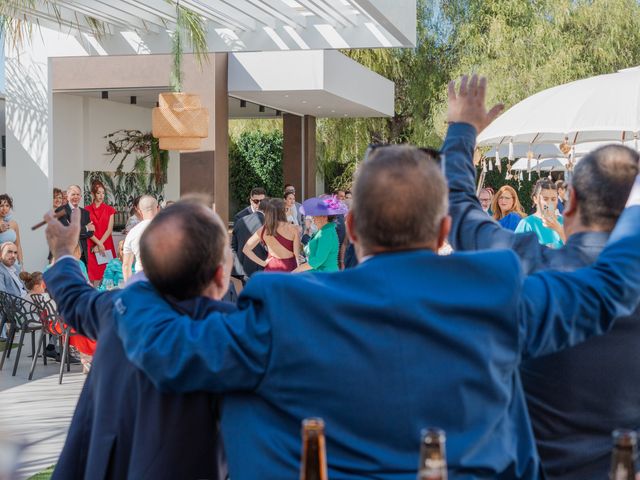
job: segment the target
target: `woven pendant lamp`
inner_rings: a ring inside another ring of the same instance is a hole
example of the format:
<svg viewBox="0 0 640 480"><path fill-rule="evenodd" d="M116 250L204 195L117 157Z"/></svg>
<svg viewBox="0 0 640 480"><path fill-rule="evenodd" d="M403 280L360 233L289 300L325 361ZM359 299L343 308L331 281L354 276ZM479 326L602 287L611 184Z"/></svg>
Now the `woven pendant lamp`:
<svg viewBox="0 0 640 480"><path fill-rule="evenodd" d="M179 0L176 4L176 29L173 33L172 39L173 47L173 62L171 83L174 91L159 94L158 106L152 110L152 135L159 139L159 148L166 150L196 150L200 148L202 139L208 137L209 123L209 113L207 109L202 107L201 98L197 94L182 92L182 70L183 42L182 38L187 24L199 23L194 13L180 7ZM190 17L187 21L183 21L186 17Z"/></svg>
<svg viewBox="0 0 640 480"><path fill-rule="evenodd" d="M202 139L208 137L209 123L209 113L207 109L202 107L199 95L182 92L171 92L159 94L159 106L152 110L152 132L154 137L158 138L160 148L166 150L194 150L200 148Z"/></svg>

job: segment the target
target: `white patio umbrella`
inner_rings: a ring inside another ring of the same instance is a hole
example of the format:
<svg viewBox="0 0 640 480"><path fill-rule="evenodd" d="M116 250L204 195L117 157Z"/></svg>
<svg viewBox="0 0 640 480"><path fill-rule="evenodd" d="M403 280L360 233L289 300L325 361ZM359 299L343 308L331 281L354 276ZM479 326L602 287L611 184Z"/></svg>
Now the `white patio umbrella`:
<svg viewBox="0 0 640 480"><path fill-rule="evenodd" d="M597 76L568 83L539 92L515 105L490 124L478 137L478 146L491 146L512 143L538 144L561 143L566 139L572 145L585 142L604 141L628 141L638 137L640 133L640 68L636 67L611 74Z"/></svg>
<svg viewBox="0 0 640 480"><path fill-rule="evenodd" d="M534 158L544 158L557 157L562 155L562 153L556 144L538 144L534 145L524 144L513 144L513 154L514 158L526 157L531 150ZM488 151L484 156L487 158L494 158L497 151L500 158L508 157L509 153L509 144L504 144L495 146Z"/></svg>
<svg viewBox="0 0 640 480"><path fill-rule="evenodd" d="M536 159L529 160L526 156L525 158L520 158L511 166L511 170L520 171L531 171L533 172L538 170L538 168L542 171L565 171L568 160L564 158L551 158L539 160L539 166L536 162Z"/></svg>

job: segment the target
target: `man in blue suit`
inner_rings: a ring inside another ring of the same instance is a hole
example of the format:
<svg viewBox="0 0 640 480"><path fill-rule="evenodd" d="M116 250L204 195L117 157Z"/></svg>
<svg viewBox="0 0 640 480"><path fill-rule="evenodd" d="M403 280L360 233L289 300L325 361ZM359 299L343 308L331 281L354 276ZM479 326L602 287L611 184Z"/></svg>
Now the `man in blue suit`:
<svg viewBox="0 0 640 480"><path fill-rule="evenodd" d="M47 232L51 250L58 261L44 274L48 288L66 322L87 337L98 340L98 346L89 375L82 390L64 447L53 474L53 479L226 479L226 469L219 438L218 413L219 406L216 397L206 393L172 394L160 393L140 370L127 360L113 323L113 310L118 301L119 291L98 293L86 283L75 259L71 255L80 227L78 209L71 214L71 228L65 227L49 214ZM165 260L175 282L165 290L174 309L198 319L214 312L230 312L236 310L233 305L218 301L228 286L231 260L226 229L220 221L207 212L207 208L193 201L181 201L162 211L148 228L153 246ZM165 252L181 252L173 258Z"/></svg>
<svg viewBox="0 0 640 480"><path fill-rule="evenodd" d="M198 323L177 312L150 283L136 283L122 293L115 323L128 355L161 389L184 392L202 390L225 394L222 427L231 479L294 479L298 474L300 420L310 416L324 417L327 427L327 448L330 478L414 479L418 461L420 429L431 425L446 429L450 477L458 479L536 479L541 474L518 372L521 358L553 352L608 329L616 316L631 311L640 292L640 205L640 182L609 243L593 267L572 273L542 273L524 278L516 255L509 251L437 256L434 251L444 242L449 230L447 188L439 166L428 154L410 146L377 148L361 166L354 188L353 205L347 226L362 263L354 269L336 273L258 274L250 281L239 299L240 311L228 315L212 314ZM485 112L483 87L464 81L459 94L452 99L448 116L455 136L455 124L466 121L480 130L498 111ZM584 321L595 311L601 312L598 323ZM158 280L147 270L149 281L156 286ZM154 261L143 256L145 266ZM496 272L488 282L487 271Z"/></svg>
<svg viewBox="0 0 640 480"><path fill-rule="evenodd" d="M640 384L633 379L640 378L640 364L637 360L637 353L640 348L640 312L636 311L633 315L617 320L612 330L604 336L593 338L575 347L540 358L529 359L521 365L521 374L538 449L546 476L550 479L583 480L587 478L606 478L610 466L611 432L617 428L637 429L640 424ZM564 226L568 239L564 248L551 249L539 244L535 234L515 234L486 217L475 197L475 170L472 160L477 132L469 125L456 126L458 137L454 143L448 138L444 148L448 152L446 170L450 188L450 212L453 221L450 241L455 250L472 250L510 248L520 257L525 274L548 269L571 271L593 263L604 247L621 213L638 171L638 153L621 145L611 145L600 148L582 158L575 168L564 213ZM599 312L594 312L593 321L597 321Z"/></svg>

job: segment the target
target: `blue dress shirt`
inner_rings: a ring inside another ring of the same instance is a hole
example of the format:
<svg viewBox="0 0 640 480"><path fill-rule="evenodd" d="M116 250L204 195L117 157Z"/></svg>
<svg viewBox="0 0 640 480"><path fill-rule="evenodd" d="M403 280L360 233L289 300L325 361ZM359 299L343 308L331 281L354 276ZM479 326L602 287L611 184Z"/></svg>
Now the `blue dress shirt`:
<svg viewBox="0 0 640 480"><path fill-rule="evenodd" d="M633 315L618 319L609 333L589 340L569 349L539 358L525 360L520 370L538 448L547 479L580 480L592 478L607 478L610 461L611 431L616 428L637 429L640 425L640 383L628 379L640 378L640 363L635 360L640 346L640 312L636 311ZM470 141L464 144L467 148L454 157L449 154L446 172L450 187L450 206L453 223L450 240L456 250L472 250L510 247L520 258L526 273L544 270L572 271L594 263L609 238L609 232L583 232L570 235L565 246L559 249L551 249L539 244L532 234L516 234L500 228L480 214L481 206L474 200L475 186L475 171L472 164L473 147L470 140L476 134L470 126L456 127L467 132ZM599 313L594 312L594 319L599 319Z"/></svg>

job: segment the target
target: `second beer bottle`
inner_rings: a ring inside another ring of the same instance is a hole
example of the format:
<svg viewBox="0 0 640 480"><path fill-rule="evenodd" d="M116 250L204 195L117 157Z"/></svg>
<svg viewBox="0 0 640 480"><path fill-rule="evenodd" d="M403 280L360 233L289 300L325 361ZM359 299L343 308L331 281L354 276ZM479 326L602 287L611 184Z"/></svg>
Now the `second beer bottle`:
<svg viewBox="0 0 640 480"><path fill-rule="evenodd" d="M319 418L308 418L302 421L302 451L300 480L328 480L327 467L325 438L324 431L324 421Z"/></svg>

